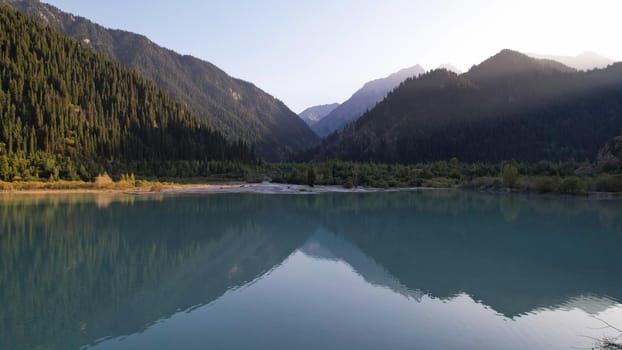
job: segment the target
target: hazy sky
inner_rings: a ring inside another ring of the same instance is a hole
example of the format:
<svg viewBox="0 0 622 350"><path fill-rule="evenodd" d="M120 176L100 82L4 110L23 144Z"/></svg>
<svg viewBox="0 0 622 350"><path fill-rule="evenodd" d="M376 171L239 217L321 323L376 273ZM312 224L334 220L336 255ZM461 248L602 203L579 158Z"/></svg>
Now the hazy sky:
<svg viewBox="0 0 622 350"><path fill-rule="evenodd" d="M435 68L443 63L450 63L464 70L505 48L534 53L575 55L588 49L614 59L622 59L622 0L523 0L519 1L481 0L458 1L376 0L153 0L147 1L129 0L44 0L64 10L90 19L107 27L127 30L145 35L162 46L212 62L232 75L252 82L284 102L297 113L311 105L344 101L366 81L385 76L402 68L420 64L427 69Z"/></svg>

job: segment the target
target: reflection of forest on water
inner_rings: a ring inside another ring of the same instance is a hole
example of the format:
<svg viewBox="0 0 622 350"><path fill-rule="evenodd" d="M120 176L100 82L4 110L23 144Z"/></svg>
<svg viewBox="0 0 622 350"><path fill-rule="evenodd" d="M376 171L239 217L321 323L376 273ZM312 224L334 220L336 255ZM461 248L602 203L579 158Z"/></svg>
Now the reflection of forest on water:
<svg viewBox="0 0 622 350"><path fill-rule="evenodd" d="M582 295L595 295L622 300L622 286L611 276L620 275L619 252L622 247L622 201L575 198L535 198L470 194L440 191L363 194L282 195L225 195L158 197L143 197L106 195L59 197L0 197L0 300L5 306L0 313L0 331L11 336L0 338L0 348L76 348L104 337L131 334L177 312L215 301L227 291L253 281L283 262L294 250L307 248L310 241L331 251L338 258L350 263L369 282L391 284L443 299L466 293L510 317L536 309L563 305Z"/></svg>

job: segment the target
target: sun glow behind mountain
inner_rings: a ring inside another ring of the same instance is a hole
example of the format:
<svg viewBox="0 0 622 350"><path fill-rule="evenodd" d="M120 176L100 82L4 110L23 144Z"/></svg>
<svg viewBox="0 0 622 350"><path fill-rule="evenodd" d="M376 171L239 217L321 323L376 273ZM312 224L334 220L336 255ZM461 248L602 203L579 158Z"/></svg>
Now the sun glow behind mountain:
<svg viewBox="0 0 622 350"><path fill-rule="evenodd" d="M188 53L212 62L234 76L252 81L285 102L297 112L309 106L336 101L343 102L365 82L419 63L428 70L448 62L464 71L504 48L531 53L572 56L588 50L616 60L622 59L622 46L617 44L622 25L618 15L622 12L622 2L615 0L576 1L552 0L547 1L529 0L518 2L495 0L475 0L467 2L451 0L435 1L391 0L295 1L275 0L259 1L243 0L234 2L190 0L179 1L172 7L170 1L130 2L118 0L91 2L80 2L73 0L47 0L52 4L110 27L125 29L147 35L158 43L182 53Z"/></svg>

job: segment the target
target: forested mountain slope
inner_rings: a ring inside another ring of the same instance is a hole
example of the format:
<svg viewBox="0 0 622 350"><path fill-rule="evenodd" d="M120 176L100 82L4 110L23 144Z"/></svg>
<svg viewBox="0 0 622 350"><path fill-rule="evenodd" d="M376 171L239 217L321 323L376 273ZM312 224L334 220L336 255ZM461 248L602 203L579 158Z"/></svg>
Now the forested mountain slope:
<svg viewBox="0 0 622 350"><path fill-rule="evenodd" d="M173 97L193 111L198 116L230 139L234 140L239 138L254 146L259 155L270 160L281 160L290 152L310 147L318 142L318 138L299 117L280 101L248 82L233 78L214 65L191 56L185 56L157 45L144 36L124 31L105 28L86 19L66 13L50 5L34 0L0 0L28 14L39 21L68 35L83 43L84 45L115 59L128 68L134 69L166 91Z"/></svg>
<svg viewBox="0 0 622 350"><path fill-rule="evenodd" d="M166 161L206 161L215 160L252 161L255 155L243 142L230 142L220 133L213 130L151 82L100 54L4 5L0 6L0 179L9 180L16 178L77 178L88 179L101 170L112 167L119 162L139 162L151 164Z"/></svg>
<svg viewBox="0 0 622 350"><path fill-rule="evenodd" d="M505 50L461 75L442 70L433 71L417 78L406 81L383 101L340 134L331 137L309 154L316 159L334 158L407 163L457 158L461 160L494 162L511 159L526 161L551 160L581 160L592 159L602 144L612 137L622 133L622 64L615 64L605 69L581 73L554 61L533 59L515 51Z"/></svg>

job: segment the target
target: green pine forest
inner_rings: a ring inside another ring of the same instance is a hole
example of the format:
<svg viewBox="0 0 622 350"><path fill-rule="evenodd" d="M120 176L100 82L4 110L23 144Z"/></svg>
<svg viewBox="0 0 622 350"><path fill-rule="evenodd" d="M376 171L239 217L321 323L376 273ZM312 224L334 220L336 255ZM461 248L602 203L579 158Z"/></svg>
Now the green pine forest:
<svg viewBox="0 0 622 350"><path fill-rule="evenodd" d="M90 180L99 173L106 171L114 173L122 169L128 172L143 173L156 170L154 174L177 175L176 168L184 169L197 175L232 167L233 163L251 163L255 161L254 151L240 141L231 143L220 133L211 129L152 83L133 72L51 29L31 20L26 16L6 6L0 7L0 179L7 181L18 179L55 179Z"/></svg>
<svg viewBox="0 0 622 350"><path fill-rule="evenodd" d="M253 147L257 155L269 161L284 161L290 152L297 152L317 144L320 140L303 121L283 103L251 83L232 77L218 67L210 63L189 55L183 55L158 45L142 35L126 31L106 28L87 19L63 11L47 3L36 0L0 0L37 21L55 29L59 32L78 41L85 47L102 54L119 63L124 67L138 72L141 76L153 82L160 88L210 126L232 140L241 139Z"/></svg>

